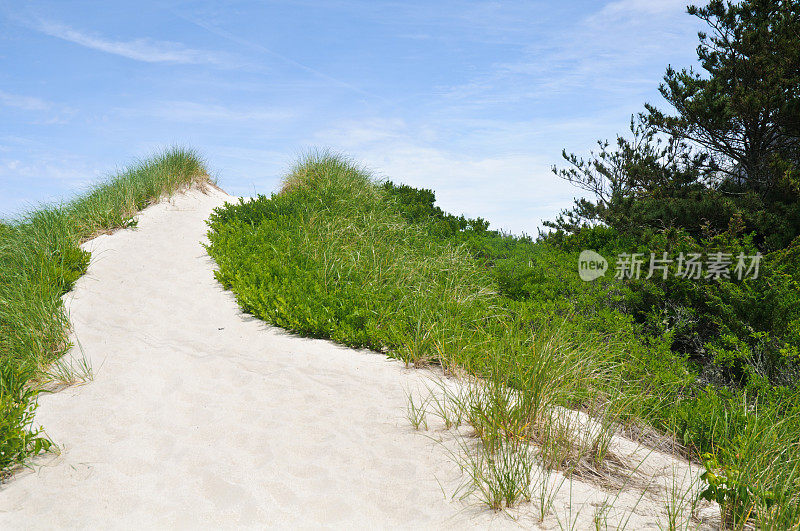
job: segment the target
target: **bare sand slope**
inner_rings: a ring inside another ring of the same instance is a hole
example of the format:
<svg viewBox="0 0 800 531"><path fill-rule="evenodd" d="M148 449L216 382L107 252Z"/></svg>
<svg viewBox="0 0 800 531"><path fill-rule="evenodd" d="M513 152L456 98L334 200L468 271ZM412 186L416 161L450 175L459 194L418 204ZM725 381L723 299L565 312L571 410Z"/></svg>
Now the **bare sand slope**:
<svg viewBox="0 0 800 531"><path fill-rule="evenodd" d="M62 449L61 455L40 459L33 468L12 478L0 491L0 528L229 528L234 527L441 528L530 526L534 521L518 511L516 521L504 514L495 514L476 504L450 500L460 480L444 446L411 429L406 419L407 389L419 389L432 373L407 369L382 355L342 348L328 342L296 338L240 313L233 296L218 285L212 274L214 265L202 246L210 211L232 197L213 189L206 194L193 190L143 211L137 228L94 239L85 245L94 255L89 271L67 297L76 337L95 370L95 380L41 397L37 419ZM613 495L585 483L569 483L556 496L553 507L562 512L561 525L572 526L571 515L582 508L577 530L593 525L594 508ZM616 498L617 509L632 511L629 529L655 527L664 504L644 500L635 491ZM665 468L677 463L662 455L653 466ZM546 527L559 527L552 517L544 522Z"/></svg>

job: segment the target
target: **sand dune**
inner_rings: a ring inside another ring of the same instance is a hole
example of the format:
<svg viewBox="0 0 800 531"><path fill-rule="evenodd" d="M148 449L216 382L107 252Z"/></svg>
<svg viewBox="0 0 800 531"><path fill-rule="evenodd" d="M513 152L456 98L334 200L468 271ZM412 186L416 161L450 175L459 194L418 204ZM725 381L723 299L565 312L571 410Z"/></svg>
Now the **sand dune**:
<svg viewBox="0 0 800 531"><path fill-rule="evenodd" d="M443 445L412 429L405 418L407 390L422 387L433 372L407 369L382 355L338 347L330 342L297 338L241 314L232 295L221 288L213 278L213 263L202 246L209 212L231 197L214 189L206 194L193 190L143 211L137 228L99 237L84 245L93 253L92 265L67 298L76 337L96 373L93 381L41 397L37 420L62 449L60 455L43 458L4 485L0 494L0 528L185 528L272 527L409 528L515 527L533 524L523 509L511 515L493 513L473 502L450 499L460 478ZM619 502L634 512L628 528L655 527L662 506L650 500L634 505L635 493ZM558 495L555 508L591 504L607 495L591 485L576 483ZM653 467L677 466L684 474L687 464L659 455ZM584 510L579 529L592 522L592 507ZM545 527L557 527L554 520L544 521Z"/></svg>

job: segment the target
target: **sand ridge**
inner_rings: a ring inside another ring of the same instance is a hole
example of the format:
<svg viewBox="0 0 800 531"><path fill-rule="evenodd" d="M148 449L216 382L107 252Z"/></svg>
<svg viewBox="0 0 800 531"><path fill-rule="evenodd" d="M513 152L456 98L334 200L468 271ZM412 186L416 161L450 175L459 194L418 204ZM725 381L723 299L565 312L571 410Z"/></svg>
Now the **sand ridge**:
<svg viewBox="0 0 800 531"><path fill-rule="evenodd" d="M528 527L534 523L522 512L495 514L474 502L450 499L460 482L458 471L435 429L427 435L414 431L406 418L407 391L427 386L433 371L408 369L380 354L343 348L329 342L295 337L241 313L232 294L223 290L213 277L214 264L202 246L207 228L205 222L212 209L234 199L216 188L204 192L194 189L145 209L136 228L94 238L83 246L93 252L89 271L66 297L75 336L95 371L94 381L42 396L36 419L62 449L61 455L44 457L0 487L0 528L288 528L401 528ZM580 484L559 495L554 506L560 510L601 497L597 488ZM628 528L656 527L658 507L638 506ZM591 523L591 510L585 509L580 522ZM551 518L544 527L558 527Z"/></svg>

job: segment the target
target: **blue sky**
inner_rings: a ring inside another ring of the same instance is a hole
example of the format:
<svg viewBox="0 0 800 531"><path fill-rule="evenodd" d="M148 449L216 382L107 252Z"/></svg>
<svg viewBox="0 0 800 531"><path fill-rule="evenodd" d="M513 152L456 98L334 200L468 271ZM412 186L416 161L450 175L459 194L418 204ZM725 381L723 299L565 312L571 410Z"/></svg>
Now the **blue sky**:
<svg viewBox="0 0 800 531"><path fill-rule="evenodd" d="M561 150L587 153L598 138L613 138L646 101L662 104L656 88L667 65L694 65L698 21L685 14L685 1L663 0L472 2L440 1L382 1L84 2L0 2L0 217L10 217L39 202L66 198L132 161L171 144L190 146L202 153L223 188L236 195L273 192L296 157L312 147L338 150L367 165L379 176L436 190L439 204L448 211L487 218L493 227L534 234L542 219L552 219L579 192L550 173L551 164L559 162Z"/></svg>

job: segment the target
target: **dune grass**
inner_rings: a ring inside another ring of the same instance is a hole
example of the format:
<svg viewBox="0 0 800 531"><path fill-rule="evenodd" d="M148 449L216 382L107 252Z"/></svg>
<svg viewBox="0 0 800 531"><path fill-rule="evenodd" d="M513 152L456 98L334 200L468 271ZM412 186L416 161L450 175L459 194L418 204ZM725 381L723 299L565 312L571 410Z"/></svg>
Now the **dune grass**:
<svg viewBox="0 0 800 531"><path fill-rule="evenodd" d="M194 184L205 185L210 181L202 160L191 150L172 148L151 158L135 164L66 204L39 208L11 221L0 223L0 396L0 474L8 473L9 468L24 461L27 457L49 448L50 444L40 433L29 431L38 388L30 380L46 379L49 367L63 356L70 347L69 336L70 324L61 298L86 270L91 255L79 247L81 243L99 234L135 225L134 217L137 212L162 197ZM62 379L69 379L64 366L56 365L54 372Z"/></svg>
<svg viewBox="0 0 800 531"><path fill-rule="evenodd" d="M669 350L669 336L654 338L640 335L633 320L615 307L625 286L614 282L581 283L576 274L577 253L485 230L485 222L429 212L430 192L376 181L365 170L341 157L318 152L302 159L287 176L281 193L219 207L209 219L209 252L218 265L217 279L234 293L243 309L273 324L307 336L333 339L348 346L373 348L415 366L437 363L447 372L475 378L467 395L445 397L458 407L447 407L430 396L409 404L409 419L414 427L425 430L429 414L444 416L446 426L470 425L481 442L465 462L474 487L494 509L528 499L534 491L544 517L553 487L548 481L533 489L531 458L545 469L615 487L626 484L625 466L609 449L609 439L619 430L648 442L672 441L670 447L708 465L713 476L706 476L705 496L719 502L724 524L740 529L752 523L774 530L800 526L800 424L787 401L779 407L743 396L741 401L703 385L685 358ZM595 429L583 432L570 412L588 414ZM520 285L531 296L513 297ZM673 492L671 506L684 496Z"/></svg>

